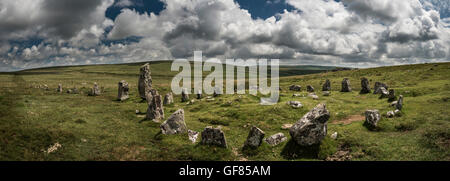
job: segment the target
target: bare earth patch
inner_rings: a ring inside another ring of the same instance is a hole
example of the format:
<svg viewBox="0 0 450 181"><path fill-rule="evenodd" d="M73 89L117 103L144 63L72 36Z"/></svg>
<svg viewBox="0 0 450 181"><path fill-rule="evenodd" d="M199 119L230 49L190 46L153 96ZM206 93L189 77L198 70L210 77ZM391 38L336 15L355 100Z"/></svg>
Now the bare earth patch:
<svg viewBox="0 0 450 181"><path fill-rule="evenodd" d="M351 115L343 119L339 120L334 120L330 123L333 124L342 124L346 125L351 123L353 122L365 120L365 117L361 115Z"/></svg>

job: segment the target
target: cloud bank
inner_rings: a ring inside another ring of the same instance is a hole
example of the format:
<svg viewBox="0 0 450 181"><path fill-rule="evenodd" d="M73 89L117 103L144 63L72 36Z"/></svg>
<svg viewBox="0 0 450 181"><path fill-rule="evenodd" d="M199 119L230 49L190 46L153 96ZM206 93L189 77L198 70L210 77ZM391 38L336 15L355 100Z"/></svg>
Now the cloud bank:
<svg viewBox="0 0 450 181"><path fill-rule="evenodd" d="M193 57L193 50L202 50L205 57L230 58L278 58L293 64L339 65L343 66L364 67L450 60L450 20L442 14L448 14L448 5L440 1L398 0L394 1L386 0L343 0L339 2L329 0L297 0L275 1L270 3L286 3L295 8L291 11L286 11L265 19L254 19L248 11L240 7L238 3L232 0L164 0L165 8L157 15L153 13L140 13L128 7L136 4L129 0L114 1L110 0L2 0L0 4L0 71L8 71L47 66L150 61ZM124 7L114 21L104 16L106 9L112 6Z"/></svg>

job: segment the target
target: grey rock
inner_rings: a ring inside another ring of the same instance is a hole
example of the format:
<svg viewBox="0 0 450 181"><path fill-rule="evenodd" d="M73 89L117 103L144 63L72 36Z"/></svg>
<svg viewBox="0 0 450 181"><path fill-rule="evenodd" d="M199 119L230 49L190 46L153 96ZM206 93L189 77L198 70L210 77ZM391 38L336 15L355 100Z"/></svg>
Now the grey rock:
<svg viewBox="0 0 450 181"><path fill-rule="evenodd" d="M396 107L398 110L402 110L403 104L403 95L400 95L398 100L397 101Z"/></svg>
<svg viewBox="0 0 450 181"><path fill-rule="evenodd" d="M380 115L379 111L377 110L366 110L365 113L365 122L369 125L373 127L377 127L377 123L379 122L381 116Z"/></svg>
<svg viewBox="0 0 450 181"><path fill-rule="evenodd" d="M337 139L338 134L339 133L335 132L329 136L333 139Z"/></svg>
<svg viewBox="0 0 450 181"><path fill-rule="evenodd" d="M362 79L361 77L361 89L360 94L366 94L371 92L371 89L369 84L369 80L367 78L363 77Z"/></svg>
<svg viewBox="0 0 450 181"><path fill-rule="evenodd" d="M302 146L309 146L320 143L322 139L326 136L327 130L327 122L330 117L330 113L326 108L326 104L320 104L307 113L290 128L289 132L294 141L298 144Z"/></svg>
<svg viewBox="0 0 450 181"><path fill-rule="evenodd" d="M265 142L272 146L275 146L287 140L287 137L282 133L279 133L275 134L269 137L264 139Z"/></svg>
<svg viewBox="0 0 450 181"><path fill-rule="evenodd" d="M62 93L63 91L62 84L58 84L57 92Z"/></svg>
<svg viewBox="0 0 450 181"><path fill-rule="evenodd" d="M213 145L221 147L227 148L227 144L224 132L219 128L213 128L210 126L208 126L202 131L201 135L202 141L201 139L201 144L208 145Z"/></svg>
<svg viewBox="0 0 450 181"><path fill-rule="evenodd" d="M308 96L312 98L313 100L317 100L320 98L314 93L310 93Z"/></svg>
<svg viewBox="0 0 450 181"><path fill-rule="evenodd" d="M302 102L296 101L288 101L287 104L292 107L295 108L300 108L304 106L300 103Z"/></svg>
<svg viewBox="0 0 450 181"><path fill-rule="evenodd" d="M330 91L323 91L323 96L330 96Z"/></svg>
<svg viewBox="0 0 450 181"><path fill-rule="evenodd" d="M379 98L381 99L385 98L388 98L389 94L389 92L383 87L381 87L377 90L379 90L381 95L380 96Z"/></svg>
<svg viewBox="0 0 450 181"><path fill-rule="evenodd" d="M202 99L202 91L200 90L196 92L198 93L195 95L197 95L197 99Z"/></svg>
<svg viewBox="0 0 450 181"><path fill-rule="evenodd" d="M388 111L386 115L387 115L387 117L391 118L395 116L395 115L394 111Z"/></svg>
<svg viewBox="0 0 450 181"><path fill-rule="evenodd" d="M290 129L293 125L294 124L283 124L281 129L286 130Z"/></svg>
<svg viewBox="0 0 450 181"><path fill-rule="evenodd" d="M289 90L294 91L301 91L301 86L299 85L291 85L289 88Z"/></svg>
<svg viewBox="0 0 450 181"><path fill-rule="evenodd" d="M352 91L350 83L350 80L348 78L344 78L342 82L342 85L341 92L350 92Z"/></svg>
<svg viewBox="0 0 450 181"><path fill-rule="evenodd" d="M93 96L99 96L101 93L97 83L94 83L94 85L92 89L91 90L90 94L88 95Z"/></svg>
<svg viewBox="0 0 450 181"><path fill-rule="evenodd" d="M145 101L146 100L148 104L149 106L152 102L153 98L153 96L158 95L159 95L158 91L155 89L152 89L148 92L147 92Z"/></svg>
<svg viewBox="0 0 450 181"><path fill-rule="evenodd" d="M307 88L307 92L314 92L314 87L310 85L306 85L308 86L305 88Z"/></svg>
<svg viewBox="0 0 450 181"><path fill-rule="evenodd" d="M164 112L162 99L161 95L155 94L157 95L153 95L151 103L148 106L146 117L147 120L152 120L156 122L158 122L162 119L164 118Z"/></svg>
<svg viewBox="0 0 450 181"><path fill-rule="evenodd" d="M381 93L381 92L380 88L383 87L384 87L386 91L388 88L389 87L385 84L380 82L375 82L374 88L374 92L372 93L377 94Z"/></svg>
<svg viewBox="0 0 450 181"><path fill-rule="evenodd" d="M186 88L185 87L182 91L181 98L181 102L188 102L189 100L189 96L188 92Z"/></svg>
<svg viewBox="0 0 450 181"><path fill-rule="evenodd" d="M401 110L396 109L395 111L394 109L394 114L397 115L399 115L400 111Z"/></svg>
<svg viewBox="0 0 450 181"><path fill-rule="evenodd" d="M192 143L196 143L196 142L198 138L199 132L191 130L188 130L188 135L189 139Z"/></svg>
<svg viewBox="0 0 450 181"><path fill-rule="evenodd" d="M169 105L173 103L174 101L173 100L173 96L172 92L170 92L165 95L163 104L165 105Z"/></svg>
<svg viewBox="0 0 450 181"><path fill-rule="evenodd" d="M397 106L396 105L398 101L392 101L390 104L391 107Z"/></svg>
<svg viewBox="0 0 450 181"><path fill-rule="evenodd" d="M331 91L331 83L329 79L327 79L323 85L322 87L322 91Z"/></svg>
<svg viewBox="0 0 450 181"><path fill-rule="evenodd" d="M140 67L140 73L138 83L138 88L139 94L142 99L146 99L147 94L152 88L152 80L151 75L150 66L147 62L146 64Z"/></svg>
<svg viewBox="0 0 450 181"><path fill-rule="evenodd" d="M129 97L129 90L128 83L123 80L118 83L118 100L123 101L128 99Z"/></svg>
<svg viewBox="0 0 450 181"><path fill-rule="evenodd" d="M396 100L395 91L394 89L389 89L388 100L388 101L392 102L390 101L395 101Z"/></svg>
<svg viewBox="0 0 450 181"><path fill-rule="evenodd" d="M175 112L164 122L160 125L160 128L163 134L169 135L181 133L185 133L188 131L185 123L184 116L184 110L182 109L180 109Z"/></svg>
<svg viewBox="0 0 450 181"><path fill-rule="evenodd" d="M254 126L253 126L250 131L247 138L246 142L244 143L244 147L247 147L256 148L260 146L262 142L265 135L264 131Z"/></svg>

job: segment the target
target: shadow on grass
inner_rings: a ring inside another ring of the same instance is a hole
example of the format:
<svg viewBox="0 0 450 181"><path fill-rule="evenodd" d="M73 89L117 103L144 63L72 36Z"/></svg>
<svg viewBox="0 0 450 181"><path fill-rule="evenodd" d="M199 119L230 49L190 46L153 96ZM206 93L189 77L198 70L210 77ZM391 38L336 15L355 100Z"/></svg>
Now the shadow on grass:
<svg viewBox="0 0 450 181"><path fill-rule="evenodd" d="M309 159L317 159L320 151L320 144L313 145L309 146L301 146L296 143L295 142L293 139L290 139L286 144L282 151L281 152L281 156L286 159L298 159L302 158Z"/></svg>

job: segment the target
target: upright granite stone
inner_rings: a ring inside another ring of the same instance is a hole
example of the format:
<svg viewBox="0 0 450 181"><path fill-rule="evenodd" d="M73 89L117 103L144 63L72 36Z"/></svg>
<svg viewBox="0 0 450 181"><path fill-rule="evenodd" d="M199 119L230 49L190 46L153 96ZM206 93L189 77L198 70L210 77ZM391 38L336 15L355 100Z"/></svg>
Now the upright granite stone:
<svg viewBox="0 0 450 181"><path fill-rule="evenodd" d="M377 123L378 123L381 117L379 111L377 110L366 110L365 113L365 122L369 125L373 127L377 127Z"/></svg>
<svg viewBox="0 0 450 181"><path fill-rule="evenodd" d="M287 140L287 137L282 133L279 133L275 134L263 140L266 141L269 145L274 146L275 146Z"/></svg>
<svg viewBox="0 0 450 181"><path fill-rule="evenodd" d="M202 91L200 90L198 90L196 96L197 94L197 99L202 99Z"/></svg>
<svg viewBox="0 0 450 181"><path fill-rule="evenodd" d="M185 133L188 131L184 118L184 110L182 109L180 109L175 112L164 122L160 125L160 128L163 134L167 134L165 135L172 134Z"/></svg>
<svg viewBox="0 0 450 181"><path fill-rule="evenodd" d="M151 75L150 66L147 62L145 65L141 66L140 70L140 74L138 82L138 88L139 94L142 99L146 99L147 94L152 88L152 80Z"/></svg>
<svg viewBox="0 0 450 181"><path fill-rule="evenodd" d="M325 83L323 84L322 91L331 91L331 83L329 79L326 79Z"/></svg>
<svg viewBox="0 0 450 181"><path fill-rule="evenodd" d="M188 92L186 88L185 87L182 91L181 98L181 102L188 102L189 100L189 96Z"/></svg>
<svg viewBox="0 0 450 181"><path fill-rule="evenodd" d="M63 91L62 84L58 84L57 92L62 93Z"/></svg>
<svg viewBox="0 0 450 181"><path fill-rule="evenodd" d="M262 142L265 135L264 131L254 126L253 126L250 131L247 138L246 142L244 143L244 147L256 148L260 146Z"/></svg>
<svg viewBox="0 0 450 181"><path fill-rule="evenodd" d="M291 85L289 88L289 90L294 91L301 91L301 86L299 85Z"/></svg>
<svg viewBox="0 0 450 181"><path fill-rule="evenodd" d="M386 89L384 90L388 90L388 86L386 84L379 82L375 82L374 89L374 90L373 94L377 94L381 93L381 92L380 88L383 87Z"/></svg>
<svg viewBox="0 0 450 181"><path fill-rule="evenodd" d="M219 128L213 128L210 126L209 126L205 128L201 134L201 139L202 137L201 144L208 145L213 145L221 147L227 148L227 144L224 132Z"/></svg>
<svg viewBox="0 0 450 181"><path fill-rule="evenodd" d="M403 95L400 95L398 101L397 99L396 109L401 110L402 110L403 104Z"/></svg>
<svg viewBox="0 0 450 181"><path fill-rule="evenodd" d="M350 80L348 78L344 78L342 82L342 85L341 92L350 92L352 91L350 83Z"/></svg>
<svg viewBox="0 0 450 181"><path fill-rule="evenodd" d="M94 96L98 96L102 93L101 92L99 88L97 83L94 83L94 85L92 89L91 88L91 93L88 95Z"/></svg>
<svg viewBox="0 0 450 181"><path fill-rule="evenodd" d="M146 100L148 104L149 106L152 102L153 98L153 96L158 95L159 95L158 91L155 89L152 89L148 92L147 92L145 101Z"/></svg>
<svg viewBox="0 0 450 181"><path fill-rule="evenodd" d="M148 107L146 115L146 119L149 120L153 120L154 122L158 122L162 119L164 118L164 112L162 99L161 95L157 94L152 96L152 100Z"/></svg>
<svg viewBox="0 0 450 181"><path fill-rule="evenodd" d="M312 85L307 85L306 89L307 87L307 92L314 92L314 87L310 86Z"/></svg>
<svg viewBox="0 0 450 181"><path fill-rule="evenodd" d="M367 78L363 77L362 79L361 77L361 89L360 94L366 94L371 92L370 86L369 84L369 80Z"/></svg>
<svg viewBox="0 0 450 181"><path fill-rule="evenodd" d="M163 101L164 105L169 105L173 103L174 101L173 100L173 96L172 92L170 92L166 94L164 98L164 103Z"/></svg>
<svg viewBox="0 0 450 181"><path fill-rule="evenodd" d="M123 80L118 83L118 100L123 101L128 99L129 97L129 90L128 83L124 80Z"/></svg>
<svg viewBox="0 0 450 181"><path fill-rule="evenodd" d="M389 89L388 100L390 102L395 101L397 99L395 95L395 90L393 89Z"/></svg>
<svg viewBox="0 0 450 181"><path fill-rule="evenodd" d="M298 144L302 146L309 146L319 144L324 137L326 136L327 132L327 122L330 117L330 113L326 108L326 104L319 104L314 108L306 114L299 120L290 128L289 132L293 140Z"/></svg>

